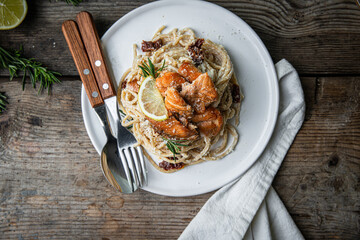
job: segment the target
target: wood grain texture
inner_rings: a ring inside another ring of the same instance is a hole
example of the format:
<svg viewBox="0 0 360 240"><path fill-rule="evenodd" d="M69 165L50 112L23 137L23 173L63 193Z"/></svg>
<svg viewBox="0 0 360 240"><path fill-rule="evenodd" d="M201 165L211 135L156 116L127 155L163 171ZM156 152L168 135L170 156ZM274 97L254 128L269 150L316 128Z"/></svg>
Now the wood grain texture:
<svg viewBox="0 0 360 240"><path fill-rule="evenodd" d="M66 40L68 46L72 56L81 79L87 94L90 103L93 108L105 104L99 90L98 84L93 71L83 42L77 25L75 21L71 20L66 20L62 25L62 31Z"/></svg>
<svg viewBox="0 0 360 240"><path fill-rule="evenodd" d="M284 202L306 239L359 239L360 235L360 112L360 77L347 78L310 78L302 80L307 101L307 108L306 119L286 157L274 181L275 188Z"/></svg>
<svg viewBox="0 0 360 240"><path fill-rule="evenodd" d="M211 194L188 198L173 198L160 196L141 191L128 195L118 193L107 183L102 174L99 163L99 158L88 137L82 119L80 101L81 81L67 81L55 86L51 96L43 95L38 96L35 90L28 88L22 93L20 83L3 81L0 85L0 91L6 90L10 102L7 112L0 117L0 239L99 239L103 238L118 239L176 239L205 202Z"/></svg>
<svg viewBox="0 0 360 240"><path fill-rule="evenodd" d="M4 78L0 82L0 91L6 90L10 103L6 112L0 118L0 234L0 239L172 239L176 239L200 209L212 193L192 197L178 198L160 196L143 191L128 195L117 193L105 180L99 167L99 158L88 137L82 119L80 101L81 82L70 79L62 79L64 83L54 86L52 95L37 95L37 91L27 87L23 93L19 82L8 82ZM360 177L360 110L359 103L360 77L349 77L345 78L302 78L307 104L306 120L282 165L274 182L274 186L306 239L358 239L360 231L359 221Z"/></svg>
<svg viewBox="0 0 360 240"><path fill-rule="evenodd" d="M92 13L100 36L117 20L130 11L150 1L108 0L104 1L86 0L77 8L60 1L28 1L29 11L25 20L18 28L0 33L0 46L14 48L23 45L25 56L36 58L51 69L68 76L62 78L63 82L54 86L52 95L40 95L27 84L25 91L21 91L21 82L8 82L8 73L0 70L0 87L0 93L5 91L9 99L8 110L0 116L0 239L176 239L212 194L181 198L164 197L142 191L129 195L117 193L106 181L101 173L98 156L87 135L82 118L80 103L81 83L75 66L61 31L61 25L64 20L76 18L77 13L84 10ZM305 122L289 151L274 181L274 187L306 239L360 239L360 80L360 27L360 7L356 5L355 0L268 0L211 0L215 3L233 12L247 22L263 40L275 62L283 58L290 61L303 77L302 81L307 105Z"/></svg>
<svg viewBox="0 0 360 240"><path fill-rule="evenodd" d="M108 98L116 95L116 91L108 70L105 57L104 57L100 39L99 38L93 19L90 13L86 12L81 12L77 15L76 20L89 58L101 95L104 100Z"/></svg>
<svg viewBox="0 0 360 240"><path fill-rule="evenodd" d="M360 74L358 63L360 59L359 51L360 47L360 7L352 0L329 0L325 1L317 0L302 1L296 0L272 0L268 1L256 0L213 0L213 2L233 12L247 22L256 32L264 42L275 62L283 58L292 62L300 74L312 75L321 74L353 75ZM77 73L64 39L61 33L61 23L68 19L75 19L77 13L85 10L92 13L100 36L117 20L130 11L150 1L142 0L133 1L119 0L96 1L92 0L85 1L76 8L61 1L50 0L52 1L29 1L29 12L23 23L16 29L1 32L0 41L0 46L18 48L22 43L26 56L34 57L52 69L60 72L64 75L76 76Z"/></svg>

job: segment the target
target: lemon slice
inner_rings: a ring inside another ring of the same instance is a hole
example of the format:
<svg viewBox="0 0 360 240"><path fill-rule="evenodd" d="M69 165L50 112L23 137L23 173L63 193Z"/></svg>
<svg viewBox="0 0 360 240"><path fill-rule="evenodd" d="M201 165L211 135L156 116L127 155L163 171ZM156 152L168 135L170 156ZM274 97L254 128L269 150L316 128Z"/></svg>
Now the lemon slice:
<svg viewBox="0 0 360 240"><path fill-rule="evenodd" d="M24 19L27 13L28 8L26 0L0 0L0 30L7 30L12 29L18 26Z"/></svg>
<svg viewBox="0 0 360 240"><path fill-rule="evenodd" d="M141 111L148 117L152 119L157 121L161 121L166 119L168 118L167 109L166 109L162 95L156 87L156 83L155 79L150 76L146 77L148 78L145 78L140 87L138 96L138 100Z"/></svg>

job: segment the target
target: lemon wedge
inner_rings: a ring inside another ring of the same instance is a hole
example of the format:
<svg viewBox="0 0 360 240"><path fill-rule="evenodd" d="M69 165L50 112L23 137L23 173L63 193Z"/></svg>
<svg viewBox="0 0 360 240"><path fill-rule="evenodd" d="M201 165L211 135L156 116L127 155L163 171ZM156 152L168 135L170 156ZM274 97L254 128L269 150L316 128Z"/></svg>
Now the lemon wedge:
<svg viewBox="0 0 360 240"><path fill-rule="evenodd" d="M0 0L0 30L7 30L12 29L18 26L24 19L27 13L28 8L26 0Z"/></svg>
<svg viewBox="0 0 360 240"><path fill-rule="evenodd" d="M162 96L158 89L156 87L156 83L155 79L150 76L149 76L145 78L140 87L138 95L138 101L141 111L148 117L154 120L158 121L162 121L168 118L167 110Z"/></svg>

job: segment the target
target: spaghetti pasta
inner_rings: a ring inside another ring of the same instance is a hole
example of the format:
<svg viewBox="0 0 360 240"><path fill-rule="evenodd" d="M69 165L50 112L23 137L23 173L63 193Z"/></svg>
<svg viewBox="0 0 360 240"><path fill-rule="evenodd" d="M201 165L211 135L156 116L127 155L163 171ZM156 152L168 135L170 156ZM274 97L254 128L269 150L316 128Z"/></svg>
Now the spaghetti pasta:
<svg viewBox="0 0 360 240"><path fill-rule="evenodd" d="M193 62L188 50L188 47L198 39L191 28L175 29L167 33L163 33L164 27L162 27L153 35L152 42L162 42L162 46L149 52L145 52L141 55L137 55L137 46L134 44L134 57L132 65L122 76L118 91L118 99L122 110L125 114L122 120L123 126L127 127L132 126L131 130L137 140L139 145L143 146L146 150L155 155L159 160L180 166L179 169L166 169L159 167L158 163L147 154L147 157L157 169L163 172L174 172L184 167L206 161L212 161L222 158L231 152L236 146L238 139L238 134L235 127L228 121L235 117L235 123L239 124L239 115L242 96L240 91L240 101L234 101L233 91L233 87L238 85L230 58L224 47L209 40L205 40L201 47L204 57L202 63L196 66L203 73L207 73L211 79L215 87L218 96L217 100L212 103L211 107L219 110L223 119L223 123L219 132L214 136L207 136L201 133L198 138L182 140L182 144L178 146L179 150L175 157L172 151L169 150L166 138L153 127L142 112L138 104L138 97L137 88L131 87L131 84L140 85L143 79L142 75L142 71L139 65L143 64L149 58L154 65L156 69L162 68L164 60L166 64L162 72L177 72L182 63L187 62Z"/></svg>

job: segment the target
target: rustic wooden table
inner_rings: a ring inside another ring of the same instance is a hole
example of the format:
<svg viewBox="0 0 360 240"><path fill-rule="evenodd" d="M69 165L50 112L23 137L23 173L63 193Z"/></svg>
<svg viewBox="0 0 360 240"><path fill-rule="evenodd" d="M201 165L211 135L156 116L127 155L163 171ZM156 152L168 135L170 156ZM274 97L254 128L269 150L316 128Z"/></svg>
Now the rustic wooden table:
<svg viewBox="0 0 360 240"><path fill-rule="evenodd" d="M40 1L29 1L29 10L25 21L16 29L0 32L0 46L7 48L17 48L22 45L26 56L36 58L51 69L61 72L62 83L54 86L51 95L39 94L29 84L22 92L20 79L9 82L8 72L2 71L0 77L0 92L5 92L9 99L8 110L0 116L0 238L5 239L176 239L213 193L183 198L174 198L155 195L141 190L131 195L118 194L105 180L99 167L99 157L92 145L84 127L80 105L80 92L81 84L72 59L61 31L61 24L64 20L74 18L79 11L85 10L91 12L96 20L96 25L101 36L118 18L148 1L109 0L105 1L86 0L77 7L56 0ZM307 108L305 122L274 180L274 186L305 238L310 239L360 239L360 70L360 9L355 0L313 0L309 1L287 0L270 1L252 0L214 0L213 2L228 9L243 19L254 29L264 42L275 63L284 57L291 62L299 72L305 93Z"/></svg>

